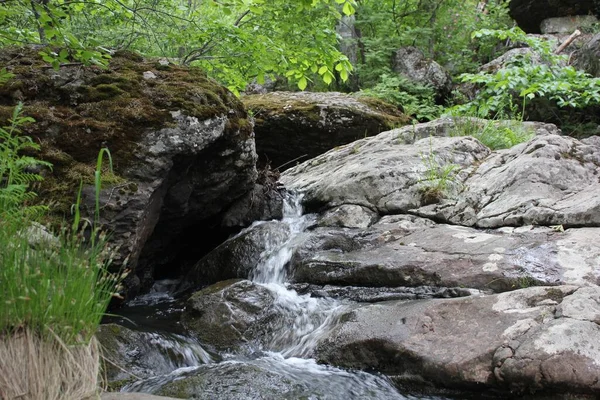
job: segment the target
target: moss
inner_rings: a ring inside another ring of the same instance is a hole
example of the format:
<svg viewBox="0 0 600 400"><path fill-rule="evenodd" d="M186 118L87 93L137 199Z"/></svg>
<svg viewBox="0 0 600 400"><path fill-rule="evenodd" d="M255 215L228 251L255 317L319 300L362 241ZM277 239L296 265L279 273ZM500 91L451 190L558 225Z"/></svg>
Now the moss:
<svg viewBox="0 0 600 400"><path fill-rule="evenodd" d="M206 76L204 72L196 68L187 68L171 64L165 70L157 70L157 60L146 60L137 53L119 51L113 56L108 70L97 67L65 66L56 71L49 67L38 55L40 48L4 48L0 53L0 64L16 76L0 87L0 125L5 125L18 101L24 102L24 114L38 121L23 128L23 132L43 146L39 157L52 163L55 167L40 187L41 201L52 201L57 212L68 213L81 178L87 183L93 182L93 167L99 150L105 145L111 150L116 174L104 176L105 182L119 184L128 181L123 175L140 156L137 142L147 131L176 125L170 111L179 111L202 120L225 115L231 120L228 127L232 132L243 131L242 140L252 132L251 123L246 120L247 115L242 104L226 89ZM157 79L143 79L143 73L150 70L155 73Z"/></svg>

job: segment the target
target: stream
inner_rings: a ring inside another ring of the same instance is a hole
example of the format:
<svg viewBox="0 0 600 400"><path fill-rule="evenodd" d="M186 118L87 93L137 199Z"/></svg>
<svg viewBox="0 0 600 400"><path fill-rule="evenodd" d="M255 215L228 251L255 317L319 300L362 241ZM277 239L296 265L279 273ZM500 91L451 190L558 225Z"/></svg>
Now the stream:
<svg viewBox="0 0 600 400"><path fill-rule="evenodd" d="M308 399L366 399L383 400L406 399L442 399L442 397L428 397L403 394L384 376L360 371L349 371L319 364L310 357L313 348L335 327L338 317L353 304L328 298L314 298L309 295L301 295L286 287L286 265L291 259L295 245L304 231L314 220L314 215L303 215L299 196L291 197L285 201L283 222L288 225L290 234L284 242L267 238L261 260L252 272L250 280L266 288L273 294L279 313L283 316L287 329L274 330L262 344L252 344L249 351L220 354L207 351L198 341L186 334L178 321L184 304L172 296L172 289L179 283L174 280L157 281L151 292L133 300L120 313L119 323L143 333L143 339L157 348L165 356L156 362L156 369L161 374L129 383L120 391L173 395L173 387L189 380L203 388L191 394L189 388L177 393L188 398L209 399Z"/></svg>

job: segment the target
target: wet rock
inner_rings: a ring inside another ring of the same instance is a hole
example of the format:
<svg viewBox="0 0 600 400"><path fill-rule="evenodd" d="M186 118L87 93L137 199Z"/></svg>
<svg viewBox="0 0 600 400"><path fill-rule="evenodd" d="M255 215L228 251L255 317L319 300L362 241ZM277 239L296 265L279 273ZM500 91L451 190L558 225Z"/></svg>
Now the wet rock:
<svg viewBox="0 0 600 400"><path fill-rule="evenodd" d="M283 216L283 200L284 192L282 188L275 186L256 184L253 189L233 204L222 218L222 226L227 228L238 227L248 227L252 222L259 221L265 221L275 219L281 219Z"/></svg>
<svg viewBox="0 0 600 400"><path fill-rule="evenodd" d="M411 300L435 298L450 298L467 296L480 293L476 290L461 288L451 288L426 286L410 287L368 287L346 286L318 285L308 284L291 284L290 288L297 291L300 294L309 294L315 297L324 297L370 303L394 300Z"/></svg>
<svg viewBox="0 0 600 400"><path fill-rule="evenodd" d="M407 77L410 81L433 88L438 98L443 98L449 94L452 86L452 81L450 75L443 67L433 60L426 59L422 51L415 47L411 46L407 46L399 49L395 52L393 60L393 71Z"/></svg>
<svg viewBox="0 0 600 400"><path fill-rule="evenodd" d="M275 295L265 287L246 280L228 280L208 287L193 294L189 299L185 310L182 316L182 323L202 342L218 350L235 350L250 342L256 342L263 338L269 329L270 324L277 320L278 315L275 305Z"/></svg>
<svg viewBox="0 0 600 400"><path fill-rule="evenodd" d="M518 391L553 391L594 394L600 393L597 379L591 378L600 374L600 354L596 345L600 339L600 329L596 323L555 316L556 306L578 292L575 286L529 288L490 296L479 296L445 300L435 299L410 302L397 301L368 305L354 310L342 318L342 324L316 349L318 361L348 368L373 369L386 373L399 383L417 382L423 380L449 388L489 388Z"/></svg>
<svg viewBox="0 0 600 400"><path fill-rule="evenodd" d="M346 94L332 92L322 93L300 92L276 92L267 94L243 96L242 100L247 108L254 113L257 152L263 163L269 163L275 169L284 170L333 148L367 136L371 136L407 123L409 119L394 107L378 100L354 97Z"/></svg>
<svg viewBox="0 0 600 400"><path fill-rule="evenodd" d="M199 344L187 338L181 336L139 331L135 331L116 324L102 324L98 330L96 336L101 346L104 360L103 374L112 390L119 389L125 384L134 380L168 373L177 368L191 366L210 361L211 357Z"/></svg>
<svg viewBox="0 0 600 400"><path fill-rule="evenodd" d="M594 0L561 0L557 1L553 0L511 0L509 4L509 11L510 15L517 23L521 29L528 33L540 33L540 25L546 18L576 16L580 15L599 14L600 12Z"/></svg>
<svg viewBox="0 0 600 400"><path fill-rule="evenodd" d="M277 221L270 221L251 226L225 242L213 250L197 262L190 270L183 281L182 289L206 284L210 284L229 279L238 278L248 278L252 270L265 256L264 251L269 248L273 248L287 240L290 230L287 224Z"/></svg>
<svg viewBox="0 0 600 400"><path fill-rule="evenodd" d="M319 228L311 231L297 249L291 262L292 278L295 282L319 285L337 285L379 287L409 287L432 286L441 288L458 287L474 288L486 291L507 291L534 285L559 285L563 284L596 285L600 282L600 248L596 243L600 233L600 228L569 229L563 232L543 227L504 228L484 231L472 228L435 223L430 220L408 215L386 216L368 229Z"/></svg>
<svg viewBox="0 0 600 400"><path fill-rule="evenodd" d="M0 119L5 120L19 99L25 104L24 114L37 120L24 131L42 145L41 158L53 164L53 170L47 172L39 190L41 202L54 205L52 209L60 219L69 214L80 182L84 183L81 206L82 215L93 221L95 205L94 173L99 151L108 147L112 156L114 173L103 173L103 189L100 195L100 224L109 231L112 245L120 250L112 265L117 270L128 257L128 267L134 271L126 282L132 295L142 286L147 287L152 283L155 268L159 269L170 262L179 249L190 244L188 229L219 218L221 213L238 198L253 188L256 177L256 156L251 123L243 106L230 91L207 77L201 70L173 65L159 65L158 60L144 59L135 53L119 52L114 55L107 70L95 66L53 69L46 66L35 48L4 49L0 55L0 64L16 77L0 88ZM195 246L208 240L213 233L207 233L205 239L194 234ZM153 74L153 79L145 79L149 72Z"/></svg>

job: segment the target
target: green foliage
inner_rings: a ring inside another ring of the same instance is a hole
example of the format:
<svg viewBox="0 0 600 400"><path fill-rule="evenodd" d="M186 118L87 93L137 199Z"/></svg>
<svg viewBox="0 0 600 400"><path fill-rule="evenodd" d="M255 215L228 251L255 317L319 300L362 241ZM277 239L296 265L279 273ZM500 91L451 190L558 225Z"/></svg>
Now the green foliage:
<svg viewBox="0 0 600 400"><path fill-rule="evenodd" d="M438 118L442 111L442 106L436 105L434 99L435 95L432 88L412 82L405 78L397 75L395 76L390 74L381 75L379 82L372 88L361 90L358 95L378 98L401 108L405 114L410 115L421 121L426 121Z"/></svg>
<svg viewBox="0 0 600 400"><path fill-rule="evenodd" d="M26 205L34 195L29 189L29 185L42 179L38 173L27 172L27 168L41 166L52 167L48 163L20 154L25 150L37 150L38 146L28 137L19 135L19 128L33 119L21 115L22 105L15 108L9 127L0 128L0 294L3 304L0 308L0 335L19 333L26 329L35 332L42 337L58 338L65 344L89 343L106 309L117 284L122 277L109 274L106 269L110 263L111 251L106 242L104 235L92 231L93 243L86 243L84 237L64 230L56 236L34 221L47 207Z"/></svg>
<svg viewBox="0 0 600 400"><path fill-rule="evenodd" d="M16 218L21 217L23 213L33 216L44 212L46 207L38 205L28 205L28 202L35 198L35 193L29 190L29 185L42 180L41 175L27 171L43 167L52 167L49 163L41 161L23 154L24 151L39 150L39 146L28 137L20 135L20 127L34 120L29 117L21 116L23 106L20 102L15 108L9 126L0 127L0 215L9 216Z"/></svg>
<svg viewBox="0 0 600 400"><path fill-rule="evenodd" d="M0 21L6 29L0 37L0 46L14 44L47 44L51 50L42 50L41 56L55 67L70 61L104 65L109 57L109 50L125 49L136 50L150 56L162 56L203 67L210 75L237 92L253 79L261 83L267 75L284 75L297 83L300 88L305 88L312 76L320 76L325 83L331 83L336 75L345 80L352 69L348 59L337 50L337 37L334 28L336 21L344 14L348 15L354 12L355 0L300 0L292 2L281 0L232 0L225 2L213 1L163 0L121 0L70 2L56 0L32 1L14 0L0 6Z"/></svg>
<svg viewBox="0 0 600 400"><path fill-rule="evenodd" d="M500 113L516 119L513 104L522 104L526 115L529 108L535 106L537 99L548 99L560 107L582 108L600 103L600 78L595 78L566 64L567 56L555 55L550 44L542 38L530 37L518 28L507 30L483 30L474 33L473 38L491 37L526 44L531 49L530 53L509 59L502 68L495 72L484 71L474 74L462 74L461 81L476 84L480 89L475 100L456 107L452 112L464 115L474 115L484 118L494 117Z"/></svg>
<svg viewBox="0 0 600 400"><path fill-rule="evenodd" d="M470 136L477 139L492 150L505 149L527 141L534 136L534 132L524 127L522 123L518 121L504 120L484 120L476 118L463 117L455 118L454 119L454 126L450 133L450 136Z"/></svg>
<svg viewBox="0 0 600 400"><path fill-rule="evenodd" d="M478 10L479 0L454 0L432 1L409 0L400 2L396 0L364 0L359 2L356 17L356 25L361 34L360 44L362 57L357 68L363 88L377 85L381 75L385 74L391 62L392 55L398 48L406 46L416 46L428 56L457 73L474 70L481 62L487 62L493 50L492 46L484 46L471 40L471 32L480 29L495 29L508 27L511 22L508 16L508 2L490 0L487 5L486 14Z"/></svg>

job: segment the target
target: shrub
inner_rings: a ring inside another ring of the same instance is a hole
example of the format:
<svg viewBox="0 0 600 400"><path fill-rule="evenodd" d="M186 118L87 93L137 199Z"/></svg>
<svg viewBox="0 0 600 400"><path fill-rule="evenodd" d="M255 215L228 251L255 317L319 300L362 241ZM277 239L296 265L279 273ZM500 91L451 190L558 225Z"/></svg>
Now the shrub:
<svg viewBox="0 0 600 400"><path fill-rule="evenodd" d="M496 72L484 71L474 74L464 74L459 78L464 82L475 84L480 88L475 99L465 104L457 106L453 109L454 114L475 115L482 118L496 118L499 114L507 116L512 119L520 119L514 113L514 104L518 104L525 115L531 107L538 104L537 99L549 100L560 108L581 108L600 103L600 80L567 64L567 56L553 54L551 43L541 38L528 36L517 27L507 30L481 30L474 33L473 38L493 37L502 40L509 40L515 43L523 43L530 47L533 53L514 57ZM540 59L540 62L534 62L533 55Z"/></svg>
<svg viewBox="0 0 600 400"><path fill-rule="evenodd" d="M405 114L410 115L421 121L426 121L436 119L441 113L442 107L435 104L435 94L432 88L412 82L406 78L389 74L383 74L378 82L373 88L361 90L358 95L378 98L401 108Z"/></svg>

